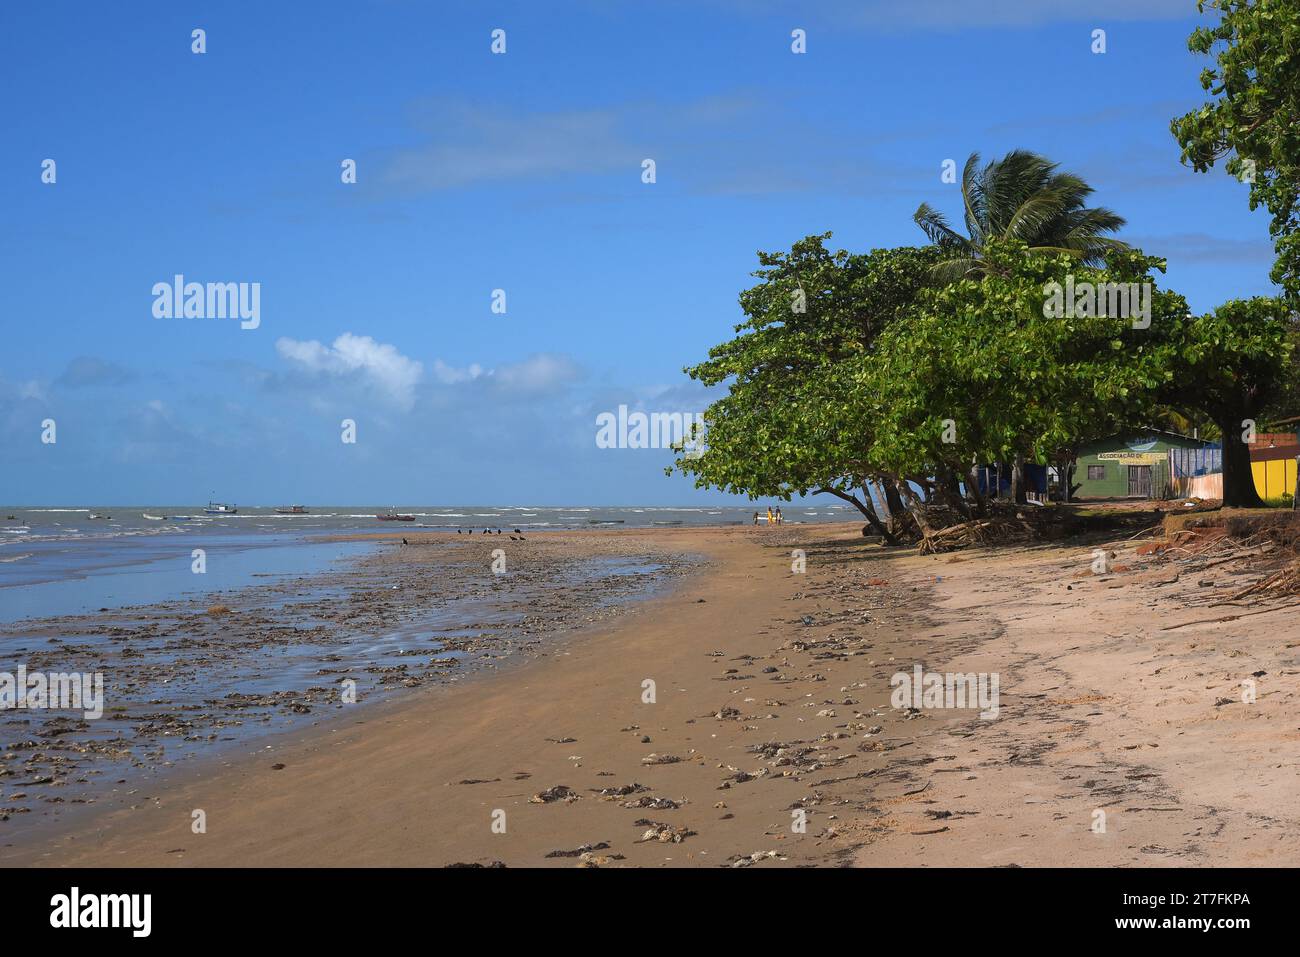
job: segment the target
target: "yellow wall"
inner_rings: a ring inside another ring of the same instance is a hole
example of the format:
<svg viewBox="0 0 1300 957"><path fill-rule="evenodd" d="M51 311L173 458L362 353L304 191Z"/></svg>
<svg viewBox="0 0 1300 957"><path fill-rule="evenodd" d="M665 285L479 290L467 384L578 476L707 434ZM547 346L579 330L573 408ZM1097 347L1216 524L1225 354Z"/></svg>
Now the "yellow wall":
<svg viewBox="0 0 1300 957"><path fill-rule="evenodd" d="M1258 494L1264 499L1275 498L1285 493L1290 494L1294 492L1296 479L1297 464L1294 458L1251 463L1253 476Z"/></svg>

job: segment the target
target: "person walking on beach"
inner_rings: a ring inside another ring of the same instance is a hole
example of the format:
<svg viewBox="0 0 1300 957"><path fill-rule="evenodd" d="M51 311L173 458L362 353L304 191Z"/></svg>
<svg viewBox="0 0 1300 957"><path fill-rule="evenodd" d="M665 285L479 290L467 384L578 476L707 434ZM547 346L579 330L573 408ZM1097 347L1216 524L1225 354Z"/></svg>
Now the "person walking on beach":
<svg viewBox="0 0 1300 957"><path fill-rule="evenodd" d="M753 526L757 526L759 522L759 514L757 510L753 514Z"/></svg>
<svg viewBox="0 0 1300 957"><path fill-rule="evenodd" d="M773 512L770 506L767 509L767 521L769 526L773 524Z"/></svg>
<svg viewBox="0 0 1300 957"><path fill-rule="evenodd" d="M778 525L783 523L783 519L780 507L778 506L775 511L776 522Z"/></svg>

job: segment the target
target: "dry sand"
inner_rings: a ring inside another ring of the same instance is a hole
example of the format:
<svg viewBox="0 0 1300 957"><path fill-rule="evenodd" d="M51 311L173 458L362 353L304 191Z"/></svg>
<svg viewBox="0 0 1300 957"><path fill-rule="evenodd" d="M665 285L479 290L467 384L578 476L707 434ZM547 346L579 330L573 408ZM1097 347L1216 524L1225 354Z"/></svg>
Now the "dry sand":
<svg viewBox="0 0 1300 957"><path fill-rule="evenodd" d="M1300 862L1300 659L1294 609L1168 630L1177 623L1223 616L1187 603L1239 571L1228 564L1200 571L1118 547L1121 572L1092 576L1090 544L925 557L863 543L855 526L577 532L562 537L579 553L589 538L707 556L709 564L681 580L673 592L554 643L545 656L450 687L423 688L276 742L261 754L188 770L119 809L106 808L54 842L7 850L5 864L146 866L504 864L512 866L1102 865L1294 865ZM973 710L901 711L890 706L890 677L919 663L928 671L999 673L1000 714L986 721ZM792 550L806 552L807 573L792 572ZM195 808L206 812L206 834L190 830ZM1246 678L1257 683L1257 701L1241 702ZM655 703L643 702L645 680L655 682ZM436 575L437 549L428 549L429 574Z"/></svg>

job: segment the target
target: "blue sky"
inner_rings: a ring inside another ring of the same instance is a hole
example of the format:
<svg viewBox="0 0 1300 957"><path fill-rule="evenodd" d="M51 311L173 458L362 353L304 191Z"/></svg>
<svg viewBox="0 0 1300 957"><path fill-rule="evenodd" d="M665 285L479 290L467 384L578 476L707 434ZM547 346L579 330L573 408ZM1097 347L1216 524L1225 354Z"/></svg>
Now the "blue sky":
<svg viewBox="0 0 1300 957"><path fill-rule="evenodd" d="M1191 0L750 2L366 3L85 4L54 1L0 9L5 124L0 139L0 250L7 294L0 362L0 503L240 501L592 504L683 504L730 499L663 475L667 452L596 448L595 416L624 404L649 411L702 411L710 397L680 372L731 333L758 249L779 249L810 233L834 230L833 244L852 250L924 241L910 216L923 199L960 220L957 187L940 183L942 161L1028 148L1044 153L1096 186L1095 200L1129 219L1122 237L1170 260L1166 280L1200 311L1231 297L1271 292L1266 214L1247 210L1245 187L1218 170L1204 176L1180 165L1168 120L1202 101L1197 76L1205 63L1185 50L1198 16ZM151 287L180 273L189 281L261 283L261 324L153 317ZM807 30L807 54L790 52L792 29ZM357 421L357 443L340 442L341 419ZM490 53L492 29L506 30L507 53ZM357 184L340 183L340 163L356 160ZM192 29L206 30L207 53L191 53ZM642 159L656 160L657 183L641 183ZM57 444L41 444L41 422L57 422ZM57 183L41 183L41 162L57 161ZM506 290L506 314L491 312L492 290ZM1106 53L1090 52L1094 28L1106 30Z"/></svg>

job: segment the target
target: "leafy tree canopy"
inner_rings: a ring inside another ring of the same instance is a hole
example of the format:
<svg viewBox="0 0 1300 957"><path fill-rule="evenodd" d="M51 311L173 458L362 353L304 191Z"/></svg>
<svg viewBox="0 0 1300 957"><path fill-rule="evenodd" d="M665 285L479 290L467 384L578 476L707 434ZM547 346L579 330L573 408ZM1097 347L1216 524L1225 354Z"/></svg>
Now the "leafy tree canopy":
<svg viewBox="0 0 1300 957"><path fill-rule="evenodd" d="M1300 2L1287 0L1200 0L1198 7L1203 13L1207 7L1221 12L1218 26L1197 28L1187 41L1191 52L1215 56L1215 63L1201 72L1200 83L1213 99L1171 123L1171 130L1182 147L1182 159L1203 173L1231 152L1237 154L1226 163L1227 170L1249 182L1250 208L1266 207L1272 215L1270 227L1278 256L1271 276L1293 299L1300 298Z"/></svg>

